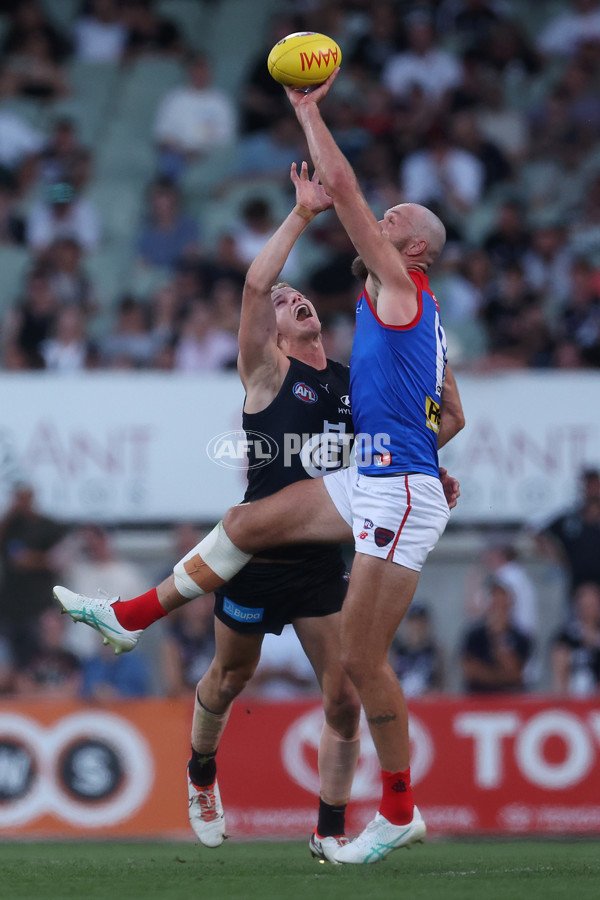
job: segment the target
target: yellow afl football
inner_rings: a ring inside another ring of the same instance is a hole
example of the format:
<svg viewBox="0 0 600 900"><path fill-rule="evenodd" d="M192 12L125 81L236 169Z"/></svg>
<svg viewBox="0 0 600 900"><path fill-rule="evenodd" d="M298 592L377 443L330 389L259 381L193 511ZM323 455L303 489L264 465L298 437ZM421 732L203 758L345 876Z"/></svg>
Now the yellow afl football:
<svg viewBox="0 0 600 900"><path fill-rule="evenodd" d="M299 32L288 35L277 43L269 53L267 64L269 73L278 83L294 88L300 88L322 83L331 75L336 67L340 65L342 56L340 48L334 40L324 34L309 32Z"/></svg>

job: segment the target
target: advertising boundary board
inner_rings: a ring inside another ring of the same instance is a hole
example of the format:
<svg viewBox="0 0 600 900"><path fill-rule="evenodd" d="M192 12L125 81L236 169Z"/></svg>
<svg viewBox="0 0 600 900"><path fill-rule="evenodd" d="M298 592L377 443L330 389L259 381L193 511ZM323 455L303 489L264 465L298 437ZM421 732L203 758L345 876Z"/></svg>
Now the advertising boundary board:
<svg viewBox="0 0 600 900"><path fill-rule="evenodd" d="M92 706L77 703L5 701L0 708L0 838L193 838L187 820L186 766L192 706L191 700L152 700ZM413 784L417 801L432 835L600 834L600 710L594 701L512 697L471 699L443 696L410 703ZM269 703L243 699L236 703L218 756L219 778L230 838L306 838L315 826L318 794L317 751L323 716L319 702ZM375 812L380 796L379 768L364 722L362 748L348 814L348 832L357 833Z"/></svg>

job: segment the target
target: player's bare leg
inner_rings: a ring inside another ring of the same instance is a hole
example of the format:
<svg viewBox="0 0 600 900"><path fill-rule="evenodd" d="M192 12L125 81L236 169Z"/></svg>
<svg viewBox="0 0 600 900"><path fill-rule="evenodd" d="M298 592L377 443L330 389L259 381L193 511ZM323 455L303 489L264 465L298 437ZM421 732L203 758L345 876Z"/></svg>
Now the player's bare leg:
<svg viewBox="0 0 600 900"><path fill-rule="evenodd" d="M222 522L175 566L173 575L158 586L157 594L160 605L167 612L204 593L210 593L232 578L249 560L254 553L287 543L319 542L338 543L352 538L351 530L337 510L322 480L318 478L293 484L266 498L246 504L240 504L229 509Z"/></svg>
<svg viewBox="0 0 600 900"><path fill-rule="evenodd" d="M335 863L335 854L347 841L345 834L345 810L350 798L351 788L360 750L359 728L360 718L360 701L356 691L340 662L340 612L325 617L296 619L293 623L304 650L312 665L322 690L325 719L318 754L319 775L321 784L318 822L309 844L313 856Z"/></svg>
<svg viewBox="0 0 600 900"><path fill-rule="evenodd" d="M359 694L382 770L383 792L378 814L356 841L339 851L336 856L338 861L349 863L375 862L393 849L424 839L425 827L413 800L410 782L410 761L407 706L402 689L388 661L388 651L394 635L407 610L416 589L419 573L389 561L356 553L349 590L343 607L341 632L342 662Z"/></svg>
<svg viewBox="0 0 600 900"><path fill-rule="evenodd" d="M219 620L215 618L215 632L216 644L215 655L208 670L197 685L191 736L191 758L188 764L188 787L190 824L202 844L209 847L219 846L225 838L225 819L217 781L216 752L230 713L232 702L252 677L259 661L263 635L257 634L241 634L229 628Z"/></svg>
<svg viewBox="0 0 600 900"><path fill-rule="evenodd" d="M53 591L64 610L76 621L82 621L99 631L106 642L114 645L116 653L127 652L136 646L144 629L167 613L204 594L210 593L228 581L247 564L254 552L287 543L302 542L338 543L352 538L351 530L335 507L327 490L320 478L293 484L264 499L230 508L225 517L204 539L176 564L173 574L152 590L132 600L122 601L118 598L95 598L79 595L59 585Z"/></svg>

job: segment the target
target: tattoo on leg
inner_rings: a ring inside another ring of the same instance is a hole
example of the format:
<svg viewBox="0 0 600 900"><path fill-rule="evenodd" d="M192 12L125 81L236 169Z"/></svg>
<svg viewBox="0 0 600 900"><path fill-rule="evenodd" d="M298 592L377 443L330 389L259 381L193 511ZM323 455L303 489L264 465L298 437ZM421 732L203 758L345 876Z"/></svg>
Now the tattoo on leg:
<svg viewBox="0 0 600 900"><path fill-rule="evenodd" d="M392 721L395 721L397 717L393 711L382 711L382 712L368 718L369 724L375 727L380 727L387 724Z"/></svg>

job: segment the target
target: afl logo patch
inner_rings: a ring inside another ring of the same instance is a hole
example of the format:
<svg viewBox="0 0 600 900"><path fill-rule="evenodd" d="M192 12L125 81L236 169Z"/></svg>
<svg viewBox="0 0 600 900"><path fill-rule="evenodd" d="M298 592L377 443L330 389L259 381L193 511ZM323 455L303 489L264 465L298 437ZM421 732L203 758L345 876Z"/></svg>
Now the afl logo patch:
<svg viewBox="0 0 600 900"><path fill-rule="evenodd" d="M293 393L296 398L307 403L315 403L318 398L316 391L305 383L301 382L296 382L293 387Z"/></svg>

